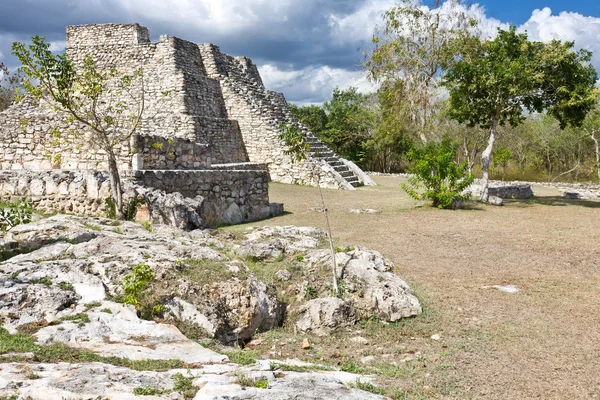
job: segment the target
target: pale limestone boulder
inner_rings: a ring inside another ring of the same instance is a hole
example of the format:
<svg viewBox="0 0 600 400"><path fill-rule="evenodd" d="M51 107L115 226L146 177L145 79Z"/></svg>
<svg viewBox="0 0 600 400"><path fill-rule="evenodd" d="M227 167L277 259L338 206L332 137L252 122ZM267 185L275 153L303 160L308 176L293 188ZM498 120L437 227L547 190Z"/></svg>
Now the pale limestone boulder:
<svg viewBox="0 0 600 400"><path fill-rule="evenodd" d="M353 251L336 253L337 272L339 279L338 285L345 288L341 294L343 300L349 305L356 309L361 319L367 319L377 315L381 321L395 322L401 319L418 315L422 312L421 305L409 285L396 274L394 265L375 251L358 247ZM323 268L328 268L331 264L331 253L326 250L317 250L309 253L304 261L310 265L319 265Z"/></svg>
<svg viewBox="0 0 600 400"><path fill-rule="evenodd" d="M300 332L311 332L317 335L322 336L329 334L330 331L354 325L357 321L357 317L353 308L346 304L343 300L333 297L327 298L319 298L308 301L299 308L295 326Z"/></svg>

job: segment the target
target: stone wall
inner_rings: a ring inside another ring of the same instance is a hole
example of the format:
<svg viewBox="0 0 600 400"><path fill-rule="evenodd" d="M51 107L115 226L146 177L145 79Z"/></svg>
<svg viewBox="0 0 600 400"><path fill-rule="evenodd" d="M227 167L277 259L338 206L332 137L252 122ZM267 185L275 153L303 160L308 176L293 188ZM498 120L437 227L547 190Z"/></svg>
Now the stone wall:
<svg viewBox="0 0 600 400"><path fill-rule="evenodd" d="M211 167L211 149L209 145L197 143L188 139L176 138L166 138L159 136L145 136L140 138L139 151L141 161L141 165L137 165L137 169L170 170L168 169L179 170L204 169Z"/></svg>
<svg viewBox="0 0 600 400"><path fill-rule="evenodd" d="M223 223L232 224L267 218L273 214L269 201L268 192L268 173L264 170L249 171L241 170L214 170L192 171L146 171L136 171L135 177L142 185L170 192L177 191L186 197L193 198L201 195L205 201L205 213L210 216L211 224L216 225Z"/></svg>
<svg viewBox="0 0 600 400"><path fill-rule="evenodd" d="M150 210L151 214L164 216L171 213L173 208L186 203L175 198L159 204L153 201L157 196L156 190L168 194L175 194L201 203L198 212L205 226L213 226L221 224L233 224L263 219L282 212L282 206L278 204L270 204L268 194L268 173L264 170L233 170L229 171L213 170L185 170L177 171L141 170L124 174L124 199L145 196L149 203L159 209ZM110 197L110 185L107 172L98 171L76 171L62 170L32 171L23 170L19 171L0 171L0 199L28 198L33 202L36 208L43 211L102 216L106 215L106 199Z"/></svg>

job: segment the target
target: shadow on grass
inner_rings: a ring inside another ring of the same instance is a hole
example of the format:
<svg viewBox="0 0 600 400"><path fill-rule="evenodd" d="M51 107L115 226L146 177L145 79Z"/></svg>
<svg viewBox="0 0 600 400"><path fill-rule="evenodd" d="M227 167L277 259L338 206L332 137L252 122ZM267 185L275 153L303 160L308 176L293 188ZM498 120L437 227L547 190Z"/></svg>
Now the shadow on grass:
<svg viewBox="0 0 600 400"><path fill-rule="evenodd" d="M524 200L514 199L508 199L504 202L513 206L522 207L526 207L534 205L561 206L578 206L590 208L600 208L600 201L591 200L575 199L569 199L559 196L545 196L541 197L535 197L528 199Z"/></svg>

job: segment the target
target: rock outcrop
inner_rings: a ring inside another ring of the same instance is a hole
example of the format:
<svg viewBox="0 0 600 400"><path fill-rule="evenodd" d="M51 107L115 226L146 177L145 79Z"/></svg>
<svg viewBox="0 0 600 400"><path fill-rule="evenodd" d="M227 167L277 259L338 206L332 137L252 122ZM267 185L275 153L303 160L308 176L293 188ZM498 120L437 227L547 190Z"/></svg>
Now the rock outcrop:
<svg viewBox="0 0 600 400"><path fill-rule="evenodd" d="M408 285L395 274L393 265L376 252L359 248L336 253L341 297L332 297L327 277L330 270L330 252L319 249L326 233L316 228L292 227L249 228L241 239L224 232L200 230L189 232L170 226L144 227L140 224L99 218L57 215L28 224L17 226L4 235L0 247L15 254L0 264L0 358L4 363L0 371L0 398L65 399L95 398L128 399L143 394L150 399L191 399L217 399L250 398L273 399L383 399L377 395L351 388L358 378L367 383L369 378L343 372L305 368L306 372L283 371L266 360L244 366L230 363L227 356L204 347L196 340L213 338L230 345L247 343L255 333L281 326L285 316L298 331L319 335L342 329L351 329L356 322L376 315L382 321L393 321L421 313L420 305Z"/></svg>

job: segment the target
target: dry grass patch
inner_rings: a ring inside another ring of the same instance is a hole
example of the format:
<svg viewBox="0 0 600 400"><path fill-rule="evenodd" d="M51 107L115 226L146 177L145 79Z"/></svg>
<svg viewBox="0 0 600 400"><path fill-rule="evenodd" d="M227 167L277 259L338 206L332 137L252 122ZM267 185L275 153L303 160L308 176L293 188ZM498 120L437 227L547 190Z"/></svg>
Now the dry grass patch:
<svg viewBox="0 0 600 400"><path fill-rule="evenodd" d="M399 275L410 283L424 303L425 315L398 324L386 325L374 321L328 338L309 337L313 346L308 352L301 349L302 337L288 327L259 335L252 348L271 358L295 357L313 362L351 369L355 366L377 373L376 383L395 399L417 399L430 398L463 399L600 398L600 312L600 201L564 200L555 189L534 186L535 199L507 201L502 208L473 203L465 210L451 211L434 209L412 201L398 186L404 179L392 177L376 177L379 187L361 188L354 192L325 190L325 199L330 212L333 234L338 246L364 246L380 251L399 267ZM288 214L251 225L275 225L324 226L323 215L310 209L319 206L318 189L291 185L272 184L270 188L271 201L284 202ZM513 294L480 287L490 285L514 285L520 290ZM348 209L371 208L381 210L380 214L349 214ZM239 234L246 226L226 228ZM365 345L352 340L359 336L367 340ZM441 340L431 340L433 334L441 334Z"/></svg>

